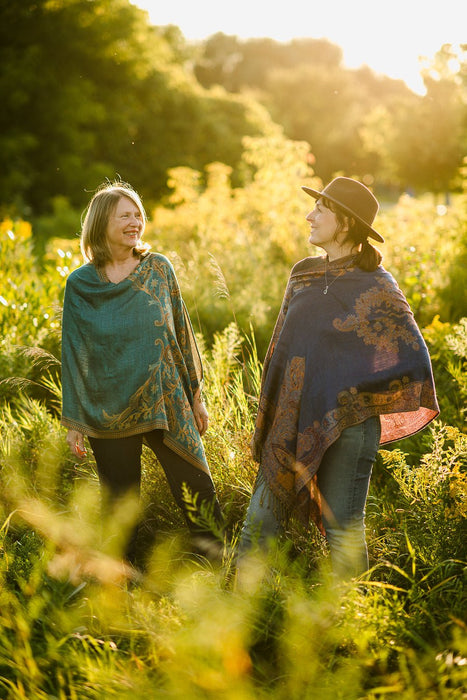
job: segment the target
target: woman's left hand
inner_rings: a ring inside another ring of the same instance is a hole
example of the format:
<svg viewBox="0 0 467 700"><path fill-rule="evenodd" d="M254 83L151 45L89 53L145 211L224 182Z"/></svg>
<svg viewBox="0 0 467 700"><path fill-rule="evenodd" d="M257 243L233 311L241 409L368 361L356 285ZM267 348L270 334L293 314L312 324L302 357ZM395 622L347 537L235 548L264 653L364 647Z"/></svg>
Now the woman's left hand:
<svg viewBox="0 0 467 700"><path fill-rule="evenodd" d="M193 404L193 411L196 422L200 435L203 436L206 431L208 427L209 418L207 410L205 405L200 397L200 393L201 392L197 391L194 397Z"/></svg>

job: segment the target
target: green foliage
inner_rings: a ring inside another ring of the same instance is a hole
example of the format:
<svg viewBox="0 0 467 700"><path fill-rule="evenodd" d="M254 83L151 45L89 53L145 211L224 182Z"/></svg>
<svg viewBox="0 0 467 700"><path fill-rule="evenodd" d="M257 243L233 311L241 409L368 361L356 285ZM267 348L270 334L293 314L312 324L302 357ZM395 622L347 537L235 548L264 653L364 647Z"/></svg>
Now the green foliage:
<svg viewBox="0 0 467 700"><path fill-rule="evenodd" d="M315 159L315 171L325 182L338 173L357 176L396 186L424 191L445 192L458 187L457 174L465 148L465 121L466 107L462 73L465 68L465 46L456 50L449 44L443 45L422 74L428 92L424 97L412 93L403 82L376 75L366 66L356 71L342 67L342 52L326 40L309 39L282 44L268 39L239 40L235 37L216 34L205 42L195 67L195 73L204 86L216 82L235 92L256 89L257 96L267 107L276 122L282 125L288 138L309 142Z"/></svg>
<svg viewBox="0 0 467 700"><path fill-rule="evenodd" d="M241 167L247 184L241 188L232 185L230 168L217 162L208 166L206 184L200 172L184 168L173 169L170 173L169 185L172 191L169 199L154 210L146 234L147 240L173 260L182 284L189 309L196 326L210 343L215 332L235 320L245 334L253 324L260 356L264 355L292 264L310 254L319 254L307 245L307 225L305 216L311 206L310 200L300 189L300 184L321 187L320 181L313 177L309 164L309 149L306 143L276 138L245 138ZM420 326L428 325L445 307L439 296L451 289L449 279L466 223L462 197L451 206L433 206L431 199L402 196L396 205L384 204L376 224L387 241L381 246L384 266L393 273L409 302Z"/></svg>
<svg viewBox="0 0 467 700"><path fill-rule="evenodd" d="M462 73L465 69L465 47L460 47L458 55L451 45L445 44L435 56L430 66L422 72L427 94L423 96L401 94L390 102L375 105L364 119L360 133L365 149L375 157L373 171L388 182L397 183L410 191L444 193L448 199L449 192L460 188L459 170L465 150L465 116L466 112L465 91L462 82ZM459 72L453 71L451 67L456 61L460 66Z"/></svg>
<svg viewBox="0 0 467 700"><path fill-rule="evenodd" d="M3 166L0 175L1 205L9 214L49 215L53 201L64 196L73 208L83 208L89 195L105 178L114 179L116 174L136 187L147 200L155 201L165 190L167 168L183 163L198 168L217 157L234 167L241 156L241 136L266 133L273 126L265 109L247 97L227 95L222 89L208 91L201 88L187 66L192 53L177 32L151 26L145 13L127 0L26 0L21 3L0 3L0 60L3 66L0 81L3 108L0 117L0 146L3 156Z"/></svg>
<svg viewBox="0 0 467 700"><path fill-rule="evenodd" d="M207 184L203 187L201 173L183 168L171 170L169 182L172 192L166 206L155 209L145 235L147 240L173 260L196 328L211 342L214 332L235 320L245 334L253 324L260 353L264 352L282 297L289 271L294 262L307 254L304 238L304 207L308 205L298 185L312 180L306 162L307 144L272 138L245 138L242 167L247 185L241 188L233 186L230 180L231 169L220 163L211 164L207 170Z"/></svg>
<svg viewBox="0 0 467 700"><path fill-rule="evenodd" d="M449 370L456 381L458 385L460 394L464 401L464 406L463 413L466 413L467 387L467 318L462 318L459 324L453 326L452 334L446 337L447 344L454 354L454 358L449 365Z"/></svg>
<svg viewBox="0 0 467 700"><path fill-rule="evenodd" d="M3 158L0 173L0 211L5 215L17 215L34 220L36 236L46 237L55 226L51 216L64 227L58 236L74 235L78 215L89 195L105 179L119 177L132 183L151 207L167 194L167 176L170 169L188 167L200 172L215 160L232 168L232 184L245 185L241 164L244 136L270 137L284 132L288 138L309 143L316 172L324 181L341 172L395 191L401 189L442 192L459 189L458 171L465 148L465 96L462 81L466 56L449 45L442 46L424 75L427 96L414 95L403 82L374 74L368 67L350 71L342 65L342 49L325 39L301 39L284 44L265 38L244 41L220 33L197 45L186 42L178 28L150 26L148 15L128 0L26 0L0 3L0 97L0 150ZM455 57L459 68L451 70Z"/></svg>
<svg viewBox="0 0 467 700"><path fill-rule="evenodd" d="M462 429L465 425L466 387L466 375L465 371L467 354L465 342L466 331L464 318L460 324L453 326L447 323L441 323L438 317L433 322L424 331L429 348L433 364L441 413L444 422Z"/></svg>
<svg viewBox="0 0 467 700"><path fill-rule="evenodd" d="M451 258L448 271L448 279L447 283L440 292L441 312L443 316L457 322L461 318L467 315L467 227L466 223L467 219L467 157L465 157L463 166L458 173L461 180L463 188L463 196L460 200L459 204L460 218L462 224L457 231L455 246L455 252Z"/></svg>
<svg viewBox="0 0 467 700"><path fill-rule="evenodd" d="M25 377L34 382L38 379L46 363L50 368L52 382L57 376L57 367L53 368L55 358L59 358L60 348L60 330L59 305L63 294L64 278L72 266L77 264L70 251L66 253L60 249L42 266L34 253L31 227L29 223L18 221L6 220L0 223L0 260L2 261L0 273L0 383L0 398L14 401L17 394L17 385L2 381L11 377ZM31 363L27 356L31 349L40 347L43 351L38 370L31 367ZM37 396L44 396L44 389L36 386ZM20 348L28 348L28 352L22 352Z"/></svg>
<svg viewBox="0 0 467 700"><path fill-rule="evenodd" d="M432 441L429 452L424 454L416 466L408 464L406 455L399 449L380 451L383 463L395 480L398 489L391 492L390 497L379 503L379 510L385 512L384 527L381 532L385 547L392 548L389 539L403 537L407 542L399 542L399 559L392 562L407 570L407 562L412 562L412 574L421 578L443 561L454 562L463 550L466 538L467 514L467 436L455 428L444 425L437 421L431 429ZM377 517L374 511L371 520L376 524Z"/></svg>
<svg viewBox="0 0 467 700"><path fill-rule="evenodd" d="M155 210L147 233L154 246L173 259L196 328L205 368L204 392L211 420L204 445L227 525L221 561L214 564L191 552L183 521L152 451L143 449L143 504L125 503L110 521L100 511L98 480L90 450L78 464L69 452L58 416L60 402L58 313L66 274L80 263L76 240L51 239L42 261L36 256L29 224L9 220L0 225L1 286L0 293L1 366L0 403L0 696L10 699L83 698L185 698L267 699L303 698L460 700L465 692L467 663L466 604L467 447L465 425L467 322L438 316L438 291L446 284L465 216L461 206L434 209L431 202L403 197L395 208L384 207L379 227L386 239L386 266L394 272L420 320L431 353L441 409L440 419L428 429L380 454L371 484L367 510L367 535L372 569L359 580L340 585L330 578L326 545L317 531L291 520L287 538L265 559L254 559L241 579L234 576L236 544L257 471L249 450L261 380L261 362L291 264L307 254L304 216L308 201L298 185L315 182L307 165L308 145L276 138L247 140L241 166L247 187L233 187L230 168L216 162L207 169L207 184L200 172L187 168L171 171L171 198ZM136 518L144 515L139 544L147 565L141 574L121 563L125 537ZM14 384L12 376L30 380Z"/></svg>
<svg viewBox="0 0 467 700"><path fill-rule="evenodd" d="M436 314L441 312L440 294L448 283L450 266L458 254L460 237L465 227L466 219L461 197L454 206L434 205L430 198L414 198L403 194L394 207L383 206L383 211L378 215L379 227L386 241L380 248L383 254L383 264L394 275L410 304L418 323L422 326L430 323ZM458 320L448 315L444 315L445 321Z"/></svg>
<svg viewBox="0 0 467 700"><path fill-rule="evenodd" d="M338 585L329 578L324 560L311 566L309 548L316 536L292 522L289 534L293 547L281 544L268 560L255 560L240 585L231 584L233 537L226 539L224 561L218 567L188 555L177 532L158 537L144 578L135 578L109 551L96 532L96 496L91 471L72 488L60 486L59 474L73 469L72 459L58 449L48 455L59 467L46 483L38 475L40 458L55 445L65 446L55 418L48 417L39 404L23 403L14 419L5 413L0 426L0 434L10 439L0 447L3 525L0 531L0 628L0 682L5 698L137 698L151 697L228 698L355 698L462 698L466 664L465 605L467 454L466 435L439 423L432 429L432 444L416 470L408 465L401 451L382 452L387 480L393 480L392 493L376 478L369 503L368 533L373 569L359 581ZM245 363L239 331L232 326L217 338L207 358L211 380L206 389L212 423L206 442L214 478L228 513L241 522L254 475L253 465L246 463L245 441L251 430L254 407L236 387L243 371L246 384L257 381L259 367L251 347ZM158 484L151 511L164 528L164 507ZM90 467L80 466L82 477Z"/></svg>

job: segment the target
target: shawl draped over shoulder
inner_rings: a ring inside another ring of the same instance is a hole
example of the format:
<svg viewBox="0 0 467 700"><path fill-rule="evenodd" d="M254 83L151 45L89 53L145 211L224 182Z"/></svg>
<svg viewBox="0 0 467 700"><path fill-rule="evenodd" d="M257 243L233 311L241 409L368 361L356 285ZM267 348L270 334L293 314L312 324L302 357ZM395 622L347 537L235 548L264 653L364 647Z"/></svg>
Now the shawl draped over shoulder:
<svg viewBox="0 0 467 700"><path fill-rule="evenodd" d="M321 506L316 484L316 474L325 451L340 435L343 430L374 416L381 416L381 445L413 434L426 426L439 412L428 350L407 301L392 276L381 265L373 272L366 272L352 265L352 256L328 263L327 275L328 293L324 294L325 257L306 258L295 265L290 275L282 305L264 363L258 413L252 444L253 457L260 463L260 477L264 478L286 512L293 508L305 523L310 518L321 528Z"/></svg>
<svg viewBox="0 0 467 700"><path fill-rule="evenodd" d="M65 291L62 327L62 386L63 392L62 425L92 437L103 438L119 438L160 429L164 430L164 443L201 470L208 472L204 450L192 409L194 395L202 380L202 365L189 317L184 304L172 264L162 254L148 253L128 277L117 284L108 281L93 264L88 263L73 271L68 278Z"/></svg>

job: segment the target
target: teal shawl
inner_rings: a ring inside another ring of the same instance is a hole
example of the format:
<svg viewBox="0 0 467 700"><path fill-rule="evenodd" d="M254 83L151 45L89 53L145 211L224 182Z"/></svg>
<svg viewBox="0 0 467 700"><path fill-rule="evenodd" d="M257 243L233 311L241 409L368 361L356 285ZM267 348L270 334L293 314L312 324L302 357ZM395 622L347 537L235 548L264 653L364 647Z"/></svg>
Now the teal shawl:
<svg viewBox="0 0 467 700"><path fill-rule="evenodd" d="M62 425L92 437L105 438L119 438L148 432L155 429L164 429L164 443L202 471L208 471L204 450L192 409L194 394L202 381L202 365L189 317L184 304L172 264L161 254L151 253L141 259L134 272L117 284L112 283L91 263L83 265L69 275L65 291L62 327Z"/></svg>

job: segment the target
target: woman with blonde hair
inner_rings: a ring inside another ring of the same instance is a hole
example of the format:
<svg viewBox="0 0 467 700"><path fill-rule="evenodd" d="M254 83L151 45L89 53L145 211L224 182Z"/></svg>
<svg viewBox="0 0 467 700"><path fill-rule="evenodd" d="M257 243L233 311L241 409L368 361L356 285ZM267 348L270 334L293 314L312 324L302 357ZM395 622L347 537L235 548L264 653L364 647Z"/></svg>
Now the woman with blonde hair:
<svg viewBox="0 0 467 700"><path fill-rule="evenodd" d="M201 397L202 365L191 324L172 265L164 255L150 252L150 246L141 241L147 219L140 196L127 184L118 182L101 187L90 200L82 226L81 249L86 263L68 275L64 299L62 338L62 369L63 403L61 423L68 429L67 441L72 453L80 458L85 452L85 435L89 442L96 461L100 481L108 505L114 505L130 493L139 495L141 478L141 460L143 440L158 458L176 501L184 513L187 524L193 536L212 538L190 515L184 496L184 484L188 487L199 510L203 503L210 506L219 525L222 519L201 438L208 426L208 415ZM132 536L125 555L132 562L135 557L135 536Z"/></svg>

